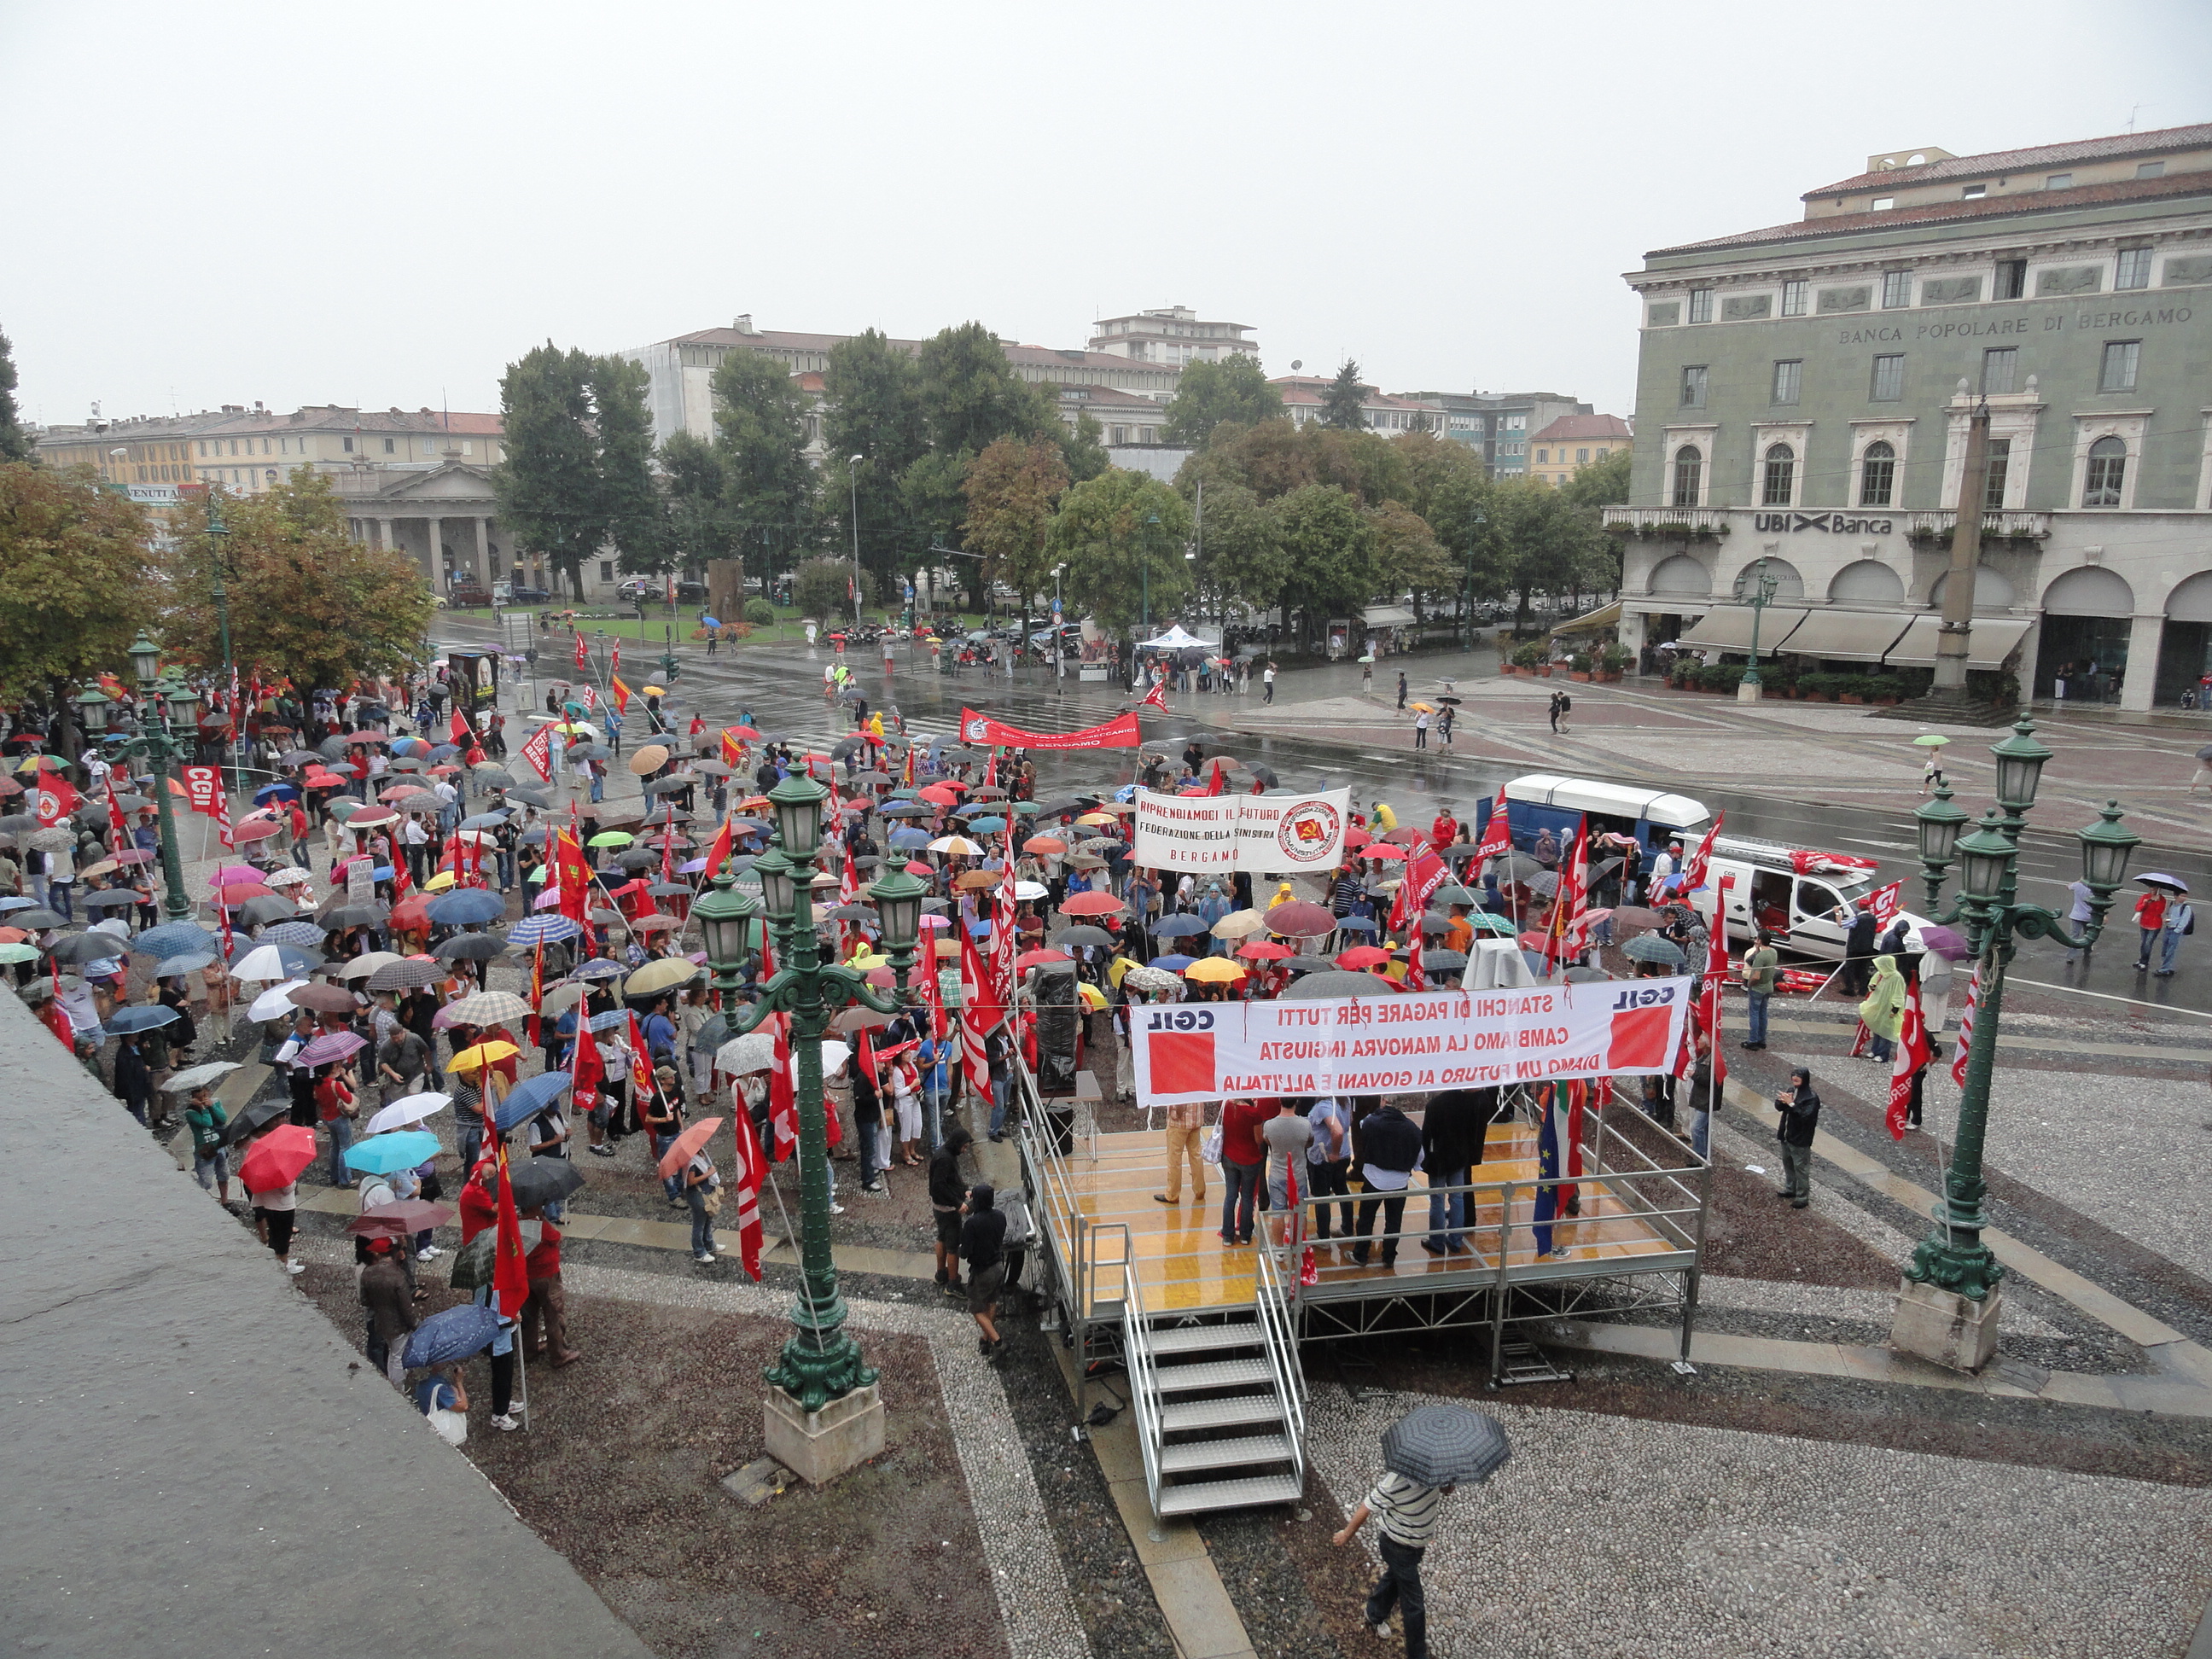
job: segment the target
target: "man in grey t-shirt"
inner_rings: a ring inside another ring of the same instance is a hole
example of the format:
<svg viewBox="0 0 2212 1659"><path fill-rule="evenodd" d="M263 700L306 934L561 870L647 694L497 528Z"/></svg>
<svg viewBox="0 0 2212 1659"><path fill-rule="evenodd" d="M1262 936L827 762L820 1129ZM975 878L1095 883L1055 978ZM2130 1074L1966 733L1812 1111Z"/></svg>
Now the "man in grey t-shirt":
<svg viewBox="0 0 2212 1659"><path fill-rule="evenodd" d="M1301 1170L1303 1198L1303 1170L1306 1152L1314 1137L1311 1124L1297 1113L1291 1097L1279 1099L1279 1113L1261 1125L1261 1133L1267 1149L1267 1184L1269 1208L1282 1212L1291 1208L1290 1173L1294 1166Z"/></svg>

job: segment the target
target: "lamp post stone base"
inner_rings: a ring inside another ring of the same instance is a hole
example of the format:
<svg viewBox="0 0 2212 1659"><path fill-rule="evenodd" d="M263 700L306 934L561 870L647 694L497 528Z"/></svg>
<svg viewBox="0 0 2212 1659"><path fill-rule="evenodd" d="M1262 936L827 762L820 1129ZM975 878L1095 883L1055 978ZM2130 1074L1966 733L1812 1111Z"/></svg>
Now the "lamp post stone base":
<svg viewBox="0 0 2212 1659"><path fill-rule="evenodd" d="M1978 1301L1928 1283L1903 1279L1892 1327L1891 1343L1895 1349L1961 1372L1978 1373L1987 1365L1996 1351L2002 1293L2001 1285L1992 1285L1985 1297Z"/></svg>
<svg viewBox="0 0 2212 1659"><path fill-rule="evenodd" d="M763 1396L765 1450L772 1458L812 1485L823 1486L884 1450L885 1413L878 1386L871 1384L829 1402L819 1413L807 1413L783 1389L770 1388Z"/></svg>

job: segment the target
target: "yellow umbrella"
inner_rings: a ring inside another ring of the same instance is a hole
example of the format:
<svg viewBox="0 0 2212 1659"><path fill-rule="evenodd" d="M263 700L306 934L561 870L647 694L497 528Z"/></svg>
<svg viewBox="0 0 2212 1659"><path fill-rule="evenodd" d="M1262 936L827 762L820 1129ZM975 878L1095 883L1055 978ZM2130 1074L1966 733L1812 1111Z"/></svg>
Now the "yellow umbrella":
<svg viewBox="0 0 2212 1659"><path fill-rule="evenodd" d="M438 872L422 884L422 891L441 892L453 886L456 878L451 870Z"/></svg>
<svg viewBox="0 0 2212 1659"><path fill-rule="evenodd" d="M568 734L598 735L596 729L589 725L573 721L556 724L551 728L556 732Z"/></svg>
<svg viewBox="0 0 2212 1659"><path fill-rule="evenodd" d="M1079 817L1075 820L1078 824L1090 826L1110 825L1119 822L1113 814L1103 812L1091 812Z"/></svg>
<svg viewBox="0 0 2212 1659"><path fill-rule="evenodd" d="M447 1064L446 1070L467 1073L473 1073L485 1067L515 1057L520 1052L514 1044L502 1041L492 1041L474 1045L456 1054Z"/></svg>
<svg viewBox="0 0 2212 1659"><path fill-rule="evenodd" d="M1108 1007L1108 1000L1099 988L1087 981L1080 981L1078 986L1079 994L1085 1010L1095 1012Z"/></svg>
<svg viewBox="0 0 2212 1659"><path fill-rule="evenodd" d="M1414 712L1432 713L1436 712L1433 706L1424 702L1416 701L1408 705Z"/></svg>
<svg viewBox="0 0 2212 1659"><path fill-rule="evenodd" d="M647 684L642 689L642 694L648 696L665 696L665 689L656 684Z"/></svg>
<svg viewBox="0 0 2212 1659"><path fill-rule="evenodd" d="M1246 978L1245 969L1226 958L1208 957L1196 961L1182 970L1185 980L1206 982L1231 982Z"/></svg>

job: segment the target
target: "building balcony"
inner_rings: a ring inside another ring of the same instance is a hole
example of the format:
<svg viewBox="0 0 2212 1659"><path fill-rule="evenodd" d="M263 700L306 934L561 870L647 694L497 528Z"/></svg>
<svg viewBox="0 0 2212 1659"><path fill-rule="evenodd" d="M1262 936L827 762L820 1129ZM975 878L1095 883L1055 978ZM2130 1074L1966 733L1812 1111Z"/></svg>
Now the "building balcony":
<svg viewBox="0 0 2212 1659"><path fill-rule="evenodd" d="M1986 539L2046 539L2051 533L2052 515L2047 512L2007 511L1984 514L1981 535ZM1905 513L1899 515L1906 535L1917 538L1939 538L1948 541L1955 530L1958 515L1955 510Z"/></svg>
<svg viewBox="0 0 2212 1659"><path fill-rule="evenodd" d="M1601 508L1604 528L1638 536L1667 537L1720 536L1730 533L1730 510L1718 508L1650 507L1613 506Z"/></svg>

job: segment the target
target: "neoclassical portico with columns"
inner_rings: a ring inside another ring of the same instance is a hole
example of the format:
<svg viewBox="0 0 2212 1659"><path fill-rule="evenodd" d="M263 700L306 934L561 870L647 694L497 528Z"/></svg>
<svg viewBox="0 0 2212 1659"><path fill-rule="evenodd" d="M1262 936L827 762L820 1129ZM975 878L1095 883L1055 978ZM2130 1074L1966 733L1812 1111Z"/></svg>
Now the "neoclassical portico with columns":
<svg viewBox="0 0 2212 1659"><path fill-rule="evenodd" d="M480 586L517 578L543 586L542 572L517 571L518 555L512 538L499 523L490 479L484 468L450 459L422 471L365 468L334 475L333 482L348 515L349 532L356 541L409 553L436 593L445 594L457 583L471 581Z"/></svg>

